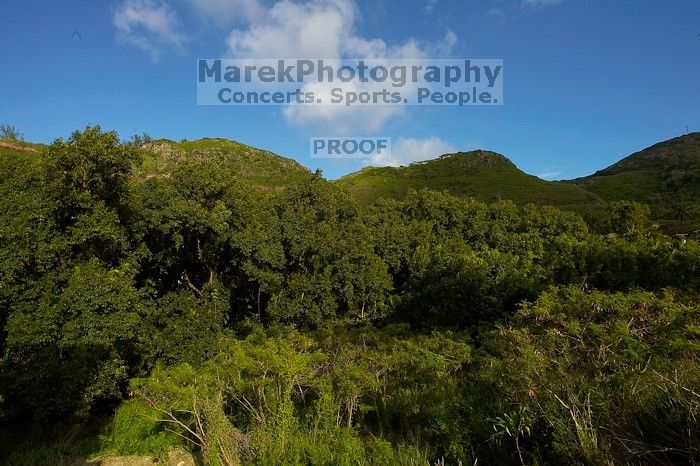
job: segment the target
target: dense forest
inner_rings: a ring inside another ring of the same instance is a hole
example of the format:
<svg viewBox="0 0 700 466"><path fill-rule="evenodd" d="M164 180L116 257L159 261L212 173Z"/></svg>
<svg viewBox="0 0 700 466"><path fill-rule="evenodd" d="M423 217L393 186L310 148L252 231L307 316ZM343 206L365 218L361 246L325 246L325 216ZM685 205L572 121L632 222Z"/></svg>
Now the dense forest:
<svg viewBox="0 0 700 466"><path fill-rule="evenodd" d="M273 154L258 154L231 143L216 143L208 157L174 151L143 136L124 142L114 133L92 126L46 146L6 142L0 149L0 462L8 464L73 464L117 456L146 456L164 461L177 449L204 465L275 464L351 465L699 464L700 458L700 243L691 235L674 235L659 226L649 206L638 199L596 200L596 222L570 209L500 200L485 201L441 190L409 189L400 196L360 200L343 185L291 165L270 166ZM221 155L228 145L241 153L238 159Z"/></svg>

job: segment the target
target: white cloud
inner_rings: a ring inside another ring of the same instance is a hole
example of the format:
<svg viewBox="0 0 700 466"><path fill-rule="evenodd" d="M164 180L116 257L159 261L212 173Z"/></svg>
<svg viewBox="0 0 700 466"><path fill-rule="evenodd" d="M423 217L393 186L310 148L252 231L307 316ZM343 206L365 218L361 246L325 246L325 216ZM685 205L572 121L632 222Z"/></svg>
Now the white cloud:
<svg viewBox="0 0 700 466"><path fill-rule="evenodd" d="M559 4L564 0L523 0L523 4L530 7L535 8L545 8Z"/></svg>
<svg viewBox="0 0 700 466"><path fill-rule="evenodd" d="M545 169L543 173L536 175L538 177L542 179L548 180L552 180L555 179L562 174L562 172L558 170L559 166L553 166Z"/></svg>
<svg viewBox="0 0 700 466"><path fill-rule="evenodd" d="M525 14L543 10L561 4L565 0L494 0L491 8L487 9L483 16L487 20L499 22L503 24L508 21L520 18Z"/></svg>
<svg viewBox="0 0 700 466"><path fill-rule="evenodd" d="M177 29L177 23L175 15L168 5L151 0L126 0L113 13L112 21L117 30L117 37L128 44L138 47L150 54L153 59L157 59L161 55L162 48L167 47L180 48L185 38Z"/></svg>
<svg viewBox="0 0 700 466"><path fill-rule="evenodd" d="M337 58L343 49L343 40L353 38L350 30L355 20L356 14L355 4L345 0L329 0L297 3L286 0L281 0L266 10L259 20L250 22L247 28L235 29L230 33L228 40L228 51L235 58Z"/></svg>
<svg viewBox="0 0 700 466"><path fill-rule="evenodd" d="M412 38L402 43L389 45L381 38L367 39L355 34L354 25L358 15L355 3L350 0L319 0L302 3L280 0L260 15L257 21L251 21L246 28L233 29L228 38L228 52L235 58L338 58L342 57L355 58L381 57L386 58L420 58L432 56L438 53L442 55L449 53L458 40L456 34L448 30L444 38L436 43L422 42Z"/></svg>
<svg viewBox="0 0 700 466"><path fill-rule="evenodd" d="M367 132L374 133L378 131L392 118L403 114L405 110L404 105L370 105L366 106L322 105L288 105L283 108L283 114L287 121L301 126L308 127L319 133L337 136L360 136ZM303 92L313 92L316 97L321 97L325 102L330 101L333 83L323 83L314 82L306 84L302 87ZM364 85L354 82L344 84L343 90L355 92L379 90L380 84Z"/></svg>
<svg viewBox="0 0 700 466"><path fill-rule="evenodd" d="M350 58L403 58L448 57L457 42L457 35L448 30L443 39L436 42L426 42L410 39L398 44L387 44L382 38L366 38L358 35L354 28L358 15L356 4L351 0L315 0L304 2L280 0L268 8L259 16L244 27L231 30L227 42L229 55L236 58L323 58L327 59ZM404 114L404 106L361 106L349 107L337 105L327 106L298 105L285 107L283 114L289 123L312 128L316 131L335 132L336 135L378 131L393 117ZM304 91L312 90L321 95L328 96L331 88L317 83L309 83L304 86ZM374 89L358 82L353 90L371 91Z"/></svg>
<svg viewBox="0 0 700 466"><path fill-rule="evenodd" d="M497 7L491 7L485 14L485 16L490 17L499 17L499 18L504 16L504 13L502 9Z"/></svg>
<svg viewBox="0 0 700 466"><path fill-rule="evenodd" d="M360 35L354 30L359 14L355 0L278 0L267 5L261 0L180 0L187 3L204 18L222 26L236 22L238 26L232 29L226 39L226 56L236 58L321 58L328 59L351 58L448 58L457 42L457 34L448 30L440 41L428 42L412 38L399 43L388 43L381 38L368 38ZM165 48L180 48L186 37L179 32L174 11L161 0L125 0L115 11L112 19L120 40L145 50L156 60ZM390 119L405 113L404 105L389 106L351 106L333 105L325 106L305 105L287 106L283 110L284 119L293 124L328 133L357 135L362 133L379 131ZM313 89L327 97L331 89L315 83L306 83L304 91ZM367 91L380 90L377 83L355 83L354 91Z"/></svg>
<svg viewBox="0 0 700 466"><path fill-rule="evenodd" d="M222 26L229 24L235 20L255 21L260 18L264 11L264 7L259 0L190 0L194 8L204 17Z"/></svg>
<svg viewBox="0 0 700 466"><path fill-rule="evenodd" d="M404 166L413 163L433 159L441 155L458 152L456 148L446 141L437 137L424 138L426 139L404 138L399 138L392 146L390 156L375 156L368 160L364 165L377 166Z"/></svg>

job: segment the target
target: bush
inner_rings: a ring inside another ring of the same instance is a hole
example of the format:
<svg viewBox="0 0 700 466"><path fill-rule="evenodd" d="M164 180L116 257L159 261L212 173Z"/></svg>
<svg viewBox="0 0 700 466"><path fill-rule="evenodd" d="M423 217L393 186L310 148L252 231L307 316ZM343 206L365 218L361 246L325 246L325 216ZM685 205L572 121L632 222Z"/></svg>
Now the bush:
<svg viewBox="0 0 700 466"><path fill-rule="evenodd" d="M141 400L136 399L123 402L116 411L107 434L102 439L102 450L103 454L126 456L132 455L161 457L172 447L181 446L190 447L183 439L175 434L165 430L159 413L148 406Z"/></svg>
<svg viewBox="0 0 700 466"><path fill-rule="evenodd" d="M4 124L0 124L0 140L23 141L23 136L15 127L8 125Z"/></svg>
<svg viewBox="0 0 700 466"><path fill-rule="evenodd" d="M530 414L527 433L523 439L526 458L578 464L626 463L635 458L645 462L662 464L691 462L700 452L696 439L700 437L700 425L697 420L700 404L697 394L700 389L700 340L697 335L700 313L697 307L676 303L671 296L639 292L624 294L587 293L572 287L546 292L532 305L525 306L517 315L512 326L498 328L486 340L486 352L473 372L481 387L499 391L493 403L495 418L514 409L526 409ZM543 458L537 448L548 444L552 446Z"/></svg>

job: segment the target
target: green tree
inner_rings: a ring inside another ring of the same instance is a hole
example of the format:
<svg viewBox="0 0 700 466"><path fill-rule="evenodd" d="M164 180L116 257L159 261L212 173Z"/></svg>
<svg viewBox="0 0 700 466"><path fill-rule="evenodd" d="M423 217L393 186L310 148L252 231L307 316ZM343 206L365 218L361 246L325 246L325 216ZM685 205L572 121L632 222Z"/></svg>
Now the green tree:
<svg viewBox="0 0 700 466"><path fill-rule="evenodd" d="M23 135L13 126L4 124L0 124L0 140L21 141L23 140Z"/></svg>
<svg viewBox="0 0 700 466"><path fill-rule="evenodd" d="M67 141L57 139L46 151L45 174L47 194L54 204L57 226L63 230L75 224L80 215L91 212L98 204L103 203L107 210L113 211L122 217L125 213L124 208L128 202L128 180L134 165L139 159L139 152L130 145L120 143L118 135L114 132L103 132L99 126L88 127L82 132L75 131Z"/></svg>
<svg viewBox="0 0 700 466"><path fill-rule="evenodd" d="M647 205L632 201L618 201L610 204L609 209L610 228L615 233L631 235L641 233L650 226L650 209Z"/></svg>
<svg viewBox="0 0 700 466"><path fill-rule="evenodd" d="M350 312L362 316L374 316L382 309L387 292L391 286L385 264L375 255L370 232L363 224L356 204L347 196L319 177L315 176L307 182L291 186L272 202L272 213L275 222L265 231L256 230L253 237L264 238L255 242L264 246L264 251L251 251L253 256L266 255L271 269L254 271L271 287L264 290L270 297L266 312L276 320L316 325L333 316ZM263 223L256 223L251 226L258 226Z"/></svg>
<svg viewBox="0 0 700 466"><path fill-rule="evenodd" d="M85 415L106 403L112 403L124 397L128 379L138 374L143 362L145 340L141 321L147 306L133 286L133 271L128 266L107 270L94 260L75 266L64 274L51 273L45 276L15 302L7 324L6 350L2 362L3 396L7 407L14 411L14 415L23 414L44 422L72 414Z"/></svg>

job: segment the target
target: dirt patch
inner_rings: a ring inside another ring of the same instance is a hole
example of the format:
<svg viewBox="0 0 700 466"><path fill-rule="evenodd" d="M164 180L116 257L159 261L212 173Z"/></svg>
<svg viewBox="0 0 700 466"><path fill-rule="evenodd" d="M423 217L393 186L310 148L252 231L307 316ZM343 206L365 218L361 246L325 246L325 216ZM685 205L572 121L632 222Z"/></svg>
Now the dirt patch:
<svg viewBox="0 0 700 466"><path fill-rule="evenodd" d="M174 163L178 163L184 160L186 153L173 147L169 144L163 143L151 143L141 146L142 149L149 150L159 158L166 161Z"/></svg>
<svg viewBox="0 0 700 466"><path fill-rule="evenodd" d="M158 461L150 457L132 456L125 456L121 457L110 457L106 458L90 463L91 465L98 466L153 466L154 464L158 464Z"/></svg>
<svg viewBox="0 0 700 466"><path fill-rule="evenodd" d="M30 146L15 142L6 140L0 140L0 147L4 147L15 150L29 152L38 152L38 149L34 148Z"/></svg>
<svg viewBox="0 0 700 466"><path fill-rule="evenodd" d="M194 457L188 452L182 449L176 448L171 448L168 452L164 460L159 460L155 458L147 456L122 456L106 457L96 460L89 461L82 463L77 463L73 466L197 466Z"/></svg>

